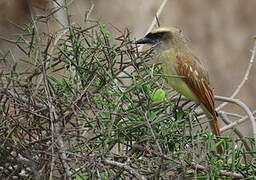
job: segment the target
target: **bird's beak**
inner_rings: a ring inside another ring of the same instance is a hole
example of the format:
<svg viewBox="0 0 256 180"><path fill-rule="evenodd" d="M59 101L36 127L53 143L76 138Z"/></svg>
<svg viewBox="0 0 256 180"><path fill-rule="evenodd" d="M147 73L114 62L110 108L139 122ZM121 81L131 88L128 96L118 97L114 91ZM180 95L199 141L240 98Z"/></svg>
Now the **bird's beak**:
<svg viewBox="0 0 256 180"><path fill-rule="evenodd" d="M149 38L145 37L143 38L142 38L136 41L136 44L152 44L152 40Z"/></svg>

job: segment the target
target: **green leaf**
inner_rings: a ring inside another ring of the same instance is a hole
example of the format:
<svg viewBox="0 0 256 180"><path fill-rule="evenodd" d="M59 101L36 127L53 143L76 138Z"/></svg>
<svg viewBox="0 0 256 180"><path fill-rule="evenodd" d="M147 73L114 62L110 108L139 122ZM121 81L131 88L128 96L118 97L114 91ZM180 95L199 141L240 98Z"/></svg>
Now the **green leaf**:
<svg viewBox="0 0 256 180"><path fill-rule="evenodd" d="M143 87L142 88L145 93L148 94L150 93L150 89L151 89L149 84L145 84L141 86Z"/></svg>
<svg viewBox="0 0 256 180"><path fill-rule="evenodd" d="M73 176L74 180L87 180L89 177L86 175L80 175L76 174Z"/></svg>
<svg viewBox="0 0 256 180"><path fill-rule="evenodd" d="M106 119L110 119L110 113L106 112L101 112L100 114L101 118Z"/></svg>
<svg viewBox="0 0 256 180"><path fill-rule="evenodd" d="M163 101L164 97L165 99L165 91L161 88L157 90L156 90L152 98L152 100L156 102L160 102Z"/></svg>
<svg viewBox="0 0 256 180"><path fill-rule="evenodd" d="M154 112L150 112L149 117L149 118L152 122L157 116Z"/></svg>

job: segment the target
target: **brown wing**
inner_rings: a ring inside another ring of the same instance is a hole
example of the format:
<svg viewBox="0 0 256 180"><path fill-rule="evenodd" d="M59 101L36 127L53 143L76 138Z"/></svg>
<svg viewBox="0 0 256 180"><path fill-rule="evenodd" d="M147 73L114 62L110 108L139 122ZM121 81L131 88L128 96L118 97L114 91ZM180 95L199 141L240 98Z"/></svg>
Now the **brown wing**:
<svg viewBox="0 0 256 180"><path fill-rule="evenodd" d="M194 61L191 60L190 57L186 56L177 56L178 71L183 78L184 76L184 80L188 86L194 93L204 105L211 114L215 117L216 117L215 104L214 93L213 89L210 85L208 74L208 73L197 59L194 59Z"/></svg>
<svg viewBox="0 0 256 180"><path fill-rule="evenodd" d="M209 80L208 73L201 64L198 59L194 59L193 61L187 56L177 56L178 71L180 75L184 77L184 80L188 86L194 93L199 99L212 116L212 121L209 122L212 132L217 136L221 136L217 118L216 116L215 105L214 93L213 89L210 84ZM218 147L217 145L217 152L220 154L224 152L223 146L219 145Z"/></svg>

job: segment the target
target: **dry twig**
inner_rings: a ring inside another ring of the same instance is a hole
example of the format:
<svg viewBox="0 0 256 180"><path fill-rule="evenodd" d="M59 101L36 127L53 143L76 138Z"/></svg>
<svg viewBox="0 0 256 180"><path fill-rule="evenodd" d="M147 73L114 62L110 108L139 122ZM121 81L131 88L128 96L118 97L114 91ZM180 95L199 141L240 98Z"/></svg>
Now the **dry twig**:
<svg viewBox="0 0 256 180"><path fill-rule="evenodd" d="M253 131L253 135L256 140L256 124L255 119L252 112L250 110L243 102L237 99L230 98L221 96L215 96L217 100L226 102L233 103L237 105L246 112L251 122Z"/></svg>
<svg viewBox="0 0 256 180"><path fill-rule="evenodd" d="M131 167L126 164L114 161L107 159L106 159L103 161L107 164L117 166L124 169L132 174L138 179L142 180L146 180L146 178L142 175L135 169Z"/></svg>
<svg viewBox="0 0 256 180"><path fill-rule="evenodd" d="M228 130L233 128L233 127L243 123L248 120L248 116L245 116L240 119L234 122L233 122L230 124L221 128L220 131L223 132L227 131ZM256 112L255 110L253 113L254 115Z"/></svg>
<svg viewBox="0 0 256 180"><path fill-rule="evenodd" d="M251 152L251 149L248 144L241 132L236 128L234 128L234 131L244 144L245 147L248 152ZM227 114L224 112L220 112L218 113L222 119L227 125L231 124L230 120L228 118Z"/></svg>
<svg viewBox="0 0 256 180"><path fill-rule="evenodd" d="M162 12L162 11L166 4L168 0L163 0L159 8L158 9L157 13L156 14L156 15L153 20L150 26L146 32L145 34L146 34L152 31L152 30L156 24L157 23L157 19L155 17L159 17ZM144 45L142 45L138 48L138 52L142 52L140 51L142 50Z"/></svg>
<svg viewBox="0 0 256 180"><path fill-rule="evenodd" d="M249 61L247 69L242 80L236 89L230 97L230 98L234 98L240 91L242 87L243 87L245 83L248 79L249 75L251 69L255 58L256 50L256 41L255 39L254 43L251 58L250 56L250 61ZM228 102L224 102L215 109L219 110L224 107L227 103Z"/></svg>
<svg viewBox="0 0 256 180"><path fill-rule="evenodd" d="M236 178L241 179L245 177L241 174L233 172L226 171L224 170L220 170L220 175L229 176L232 178ZM206 172L207 172L207 168L201 165L197 164L193 162L191 163L190 163L194 169L198 170L198 169L203 171Z"/></svg>

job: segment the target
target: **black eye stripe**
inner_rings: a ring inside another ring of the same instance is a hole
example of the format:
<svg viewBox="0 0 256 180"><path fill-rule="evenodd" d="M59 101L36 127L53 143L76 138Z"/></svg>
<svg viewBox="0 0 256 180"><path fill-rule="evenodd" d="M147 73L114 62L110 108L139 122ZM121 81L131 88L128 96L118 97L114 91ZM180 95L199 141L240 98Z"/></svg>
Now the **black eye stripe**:
<svg viewBox="0 0 256 180"><path fill-rule="evenodd" d="M164 36L165 32L161 32L157 33L148 33L146 36L146 38L155 39L160 39Z"/></svg>

